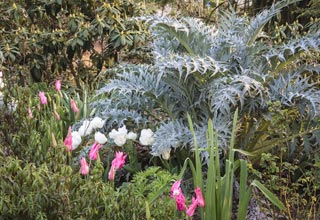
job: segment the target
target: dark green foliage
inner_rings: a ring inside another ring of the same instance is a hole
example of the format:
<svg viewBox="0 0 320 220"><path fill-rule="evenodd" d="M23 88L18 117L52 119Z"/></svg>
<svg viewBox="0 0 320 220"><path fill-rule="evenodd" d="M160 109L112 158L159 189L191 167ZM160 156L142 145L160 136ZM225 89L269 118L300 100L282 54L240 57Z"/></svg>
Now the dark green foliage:
<svg viewBox="0 0 320 220"><path fill-rule="evenodd" d="M91 84L96 76L103 68L111 66L119 61L119 55L121 51L134 48L144 41L145 33L140 22L131 18L141 13L141 9L138 5L131 1L122 0L110 2L92 0L72 1L61 0L57 1L6 1L0 0L0 7L0 59L4 61L2 69L6 78L9 82L8 89L16 84L26 85L34 81L44 81L51 82L57 77L66 77L74 80L79 89L84 82Z"/></svg>

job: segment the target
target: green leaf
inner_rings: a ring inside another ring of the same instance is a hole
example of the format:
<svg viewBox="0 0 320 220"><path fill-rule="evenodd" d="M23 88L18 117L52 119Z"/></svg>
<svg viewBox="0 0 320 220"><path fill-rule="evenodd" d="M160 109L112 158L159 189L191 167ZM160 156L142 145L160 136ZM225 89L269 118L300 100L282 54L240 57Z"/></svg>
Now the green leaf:
<svg viewBox="0 0 320 220"><path fill-rule="evenodd" d="M261 183L257 180L254 180L251 184L251 185L256 187L263 193L266 198L281 210L284 210L285 208L285 207L281 201L270 191Z"/></svg>

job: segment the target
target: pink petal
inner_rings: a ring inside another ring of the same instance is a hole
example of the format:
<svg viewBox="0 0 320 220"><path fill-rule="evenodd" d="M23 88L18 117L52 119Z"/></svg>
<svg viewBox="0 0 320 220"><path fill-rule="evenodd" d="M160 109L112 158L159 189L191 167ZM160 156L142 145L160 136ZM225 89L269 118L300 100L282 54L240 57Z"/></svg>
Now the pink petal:
<svg viewBox="0 0 320 220"><path fill-rule="evenodd" d="M188 208L186 212L187 215L189 216L193 216L196 209L198 205L198 204L197 200L193 197L192 198L192 202L190 206Z"/></svg>
<svg viewBox="0 0 320 220"><path fill-rule="evenodd" d="M196 199L198 203L199 208L200 207L204 207L205 206L205 202L201 191L200 187L198 187L195 189Z"/></svg>

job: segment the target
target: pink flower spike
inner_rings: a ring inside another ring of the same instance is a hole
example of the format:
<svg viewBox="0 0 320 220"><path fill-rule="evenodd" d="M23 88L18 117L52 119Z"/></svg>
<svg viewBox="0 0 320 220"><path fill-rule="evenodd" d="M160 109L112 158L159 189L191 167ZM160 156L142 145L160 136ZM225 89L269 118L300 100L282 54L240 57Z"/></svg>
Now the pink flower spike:
<svg viewBox="0 0 320 220"><path fill-rule="evenodd" d="M44 93L45 92L40 91L39 94L41 104L45 105L46 103L47 105L47 99Z"/></svg>
<svg viewBox="0 0 320 220"><path fill-rule="evenodd" d="M196 199L198 203L199 208L200 207L204 207L205 206L205 202L201 191L200 187L198 187L195 189Z"/></svg>
<svg viewBox="0 0 320 220"><path fill-rule="evenodd" d="M71 101L71 108L75 113L79 112L79 110L74 100L72 98Z"/></svg>
<svg viewBox="0 0 320 220"><path fill-rule="evenodd" d="M192 202L190 206L188 208L186 212L187 215L189 216L193 216L196 209L198 205L198 203L197 198L196 200L193 196L192 198Z"/></svg>
<svg viewBox="0 0 320 220"><path fill-rule="evenodd" d="M99 152L99 150L101 146L101 145L96 142L95 142L91 148L89 154L89 159L92 160L97 160Z"/></svg>
<svg viewBox="0 0 320 220"><path fill-rule="evenodd" d="M175 198L176 202L176 207L178 211L184 211L186 208L186 200L182 192L183 191L180 191L180 195L179 193Z"/></svg>
<svg viewBox="0 0 320 220"><path fill-rule="evenodd" d="M179 181L175 181L171 188L170 193L171 198L174 198L182 192L180 186L182 180L177 180Z"/></svg>
<svg viewBox="0 0 320 220"><path fill-rule="evenodd" d="M116 155L112 162L112 166L116 168L116 169L120 169L124 166L126 157L128 156L126 155L122 152L116 152Z"/></svg>
<svg viewBox="0 0 320 220"><path fill-rule="evenodd" d="M108 178L110 181L114 181L116 169L115 167L111 166L110 170L108 174Z"/></svg>
<svg viewBox="0 0 320 220"><path fill-rule="evenodd" d="M85 158L83 156L80 161L80 167L81 165L80 170L80 174L85 175L87 175L89 172L89 166Z"/></svg>
<svg viewBox="0 0 320 220"><path fill-rule="evenodd" d="M72 136L71 127L69 127L67 136L66 137L64 141L64 144L71 153L72 149Z"/></svg>
<svg viewBox="0 0 320 220"><path fill-rule="evenodd" d="M54 109L54 113L55 117L59 122L60 118L60 117L57 111Z"/></svg>
<svg viewBox="0 0 320 220"><path fill-rule="evenodd" d="M61 89L61 81L60 80L56 80L55 85L55 89L58 91L62 90Z"/></svg>
<svg viewBox="0 0 320 220"><path fill-rule="evenodd" d="M28 111L28 116L31 120L33 117L33 115L31 110L29 106Z"/></svg>

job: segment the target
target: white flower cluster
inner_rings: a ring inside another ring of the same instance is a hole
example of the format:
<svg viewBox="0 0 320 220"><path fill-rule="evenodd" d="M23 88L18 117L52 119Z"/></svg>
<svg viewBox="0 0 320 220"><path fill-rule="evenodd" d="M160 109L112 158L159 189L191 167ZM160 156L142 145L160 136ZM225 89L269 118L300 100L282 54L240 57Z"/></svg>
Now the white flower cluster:
<svg viewBox="0 0 320 220"><path fill-rule="evenodd" d="M126 143L127 139L136 140L137 136L137 134L133 132L128 132L125 125L124 126L120 128L117 130L113 129L109 134L109 137L114 140L114 143L118 146L122 146Z"/></svg>
<svg viewBox="0 0 320 220"><path fill-rule="evenodd" d="M72 148L73 150L77 148L81 143L82 142L82 138L81 137L91 134L93 130L97 129L102 128L105 122L105 121L98 117L96 117L91 120L92 121L86 120L84 120L84 121L81 127L80 127L78 131L73 131L72 134ZM95 135L95 141L100 144L105 144L107 141L107 139L105 135L99 132L96 132Z"/></svg>
<svg viewBox="0 0 320 220"><path fill-rule="evenodd" d="M83 137L91 134L93 130L98 129L103 127L105 121L98 117L94 117L91 121L87 120L84 120L81 126L78 131L72 131L72 146L73 150L77 148L81 143ZM125 125L117 129L112 129L108 136L112 139L117 146L123 146L127 140L137 140L137 134L133 132L128 132ZM154 141L154 134L151 129L142 129L139 140L140 144L145 145L152 145ZM96 142L103 145L108 141L107 137L101 132L96 132L94 136ZM168 158L170 156L170 152L165 154L164 158Z"/></svg>
<svg viewBox="0 0 320 220"><path fill-rule="evenodd" d="M82 125L79 129L78 131L81 136L85 136L91 134L94 129L97 129L102 128L105 122L105 121L98 117L96 117L91 120L92 121L86 120L84 120Z"/></svg>

